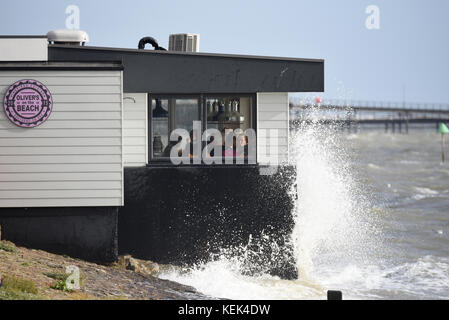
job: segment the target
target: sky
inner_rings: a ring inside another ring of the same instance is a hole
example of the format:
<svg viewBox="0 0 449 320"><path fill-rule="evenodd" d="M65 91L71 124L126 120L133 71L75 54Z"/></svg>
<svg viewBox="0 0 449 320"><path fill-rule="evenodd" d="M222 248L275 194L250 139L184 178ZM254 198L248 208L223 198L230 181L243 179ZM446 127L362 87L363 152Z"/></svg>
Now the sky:
<svg viewBox="0 0 449 320"><path fill-rule="evenodd" d="M385 101L404 101L426 103L449 103L449 0L298 0L294 1L212 0L145 0L0 0L0 35L40 35L54 29L66 28L66 7L74 4L80 9L80 29L88 33L91 40L87 45L132 48L136 48L139 40L144 36L151 36L157 39L160 45L167 48L169 33L200 33L200 52L242 54L325 59L325 98ZM379 29L367 29L366 22L373 12L365 13L369 5L375 5L379 10Z"/></svg>

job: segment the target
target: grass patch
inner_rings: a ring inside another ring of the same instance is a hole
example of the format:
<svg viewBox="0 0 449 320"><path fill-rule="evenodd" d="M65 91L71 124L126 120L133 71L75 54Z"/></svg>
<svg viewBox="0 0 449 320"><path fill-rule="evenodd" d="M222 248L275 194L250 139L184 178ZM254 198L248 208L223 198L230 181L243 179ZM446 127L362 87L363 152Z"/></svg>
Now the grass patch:
<svg viewBox="0 0 449 320"><path fill-rule="evenodd" d="M13 246L6 243L2 241L0 241L0 250L7 251L5 252L10 252L14 253L17 252L16 248Z"/></svg>
<svg viewBox="0 0 449 320"><path fill-rule="evenodd" d="M43 298L39 296L27 293L25 293L18 291L12 291L1 289L0 290L0 300L42 300Z"/></svg>
<svg viewBox="0 0 449 320"><path fill-rule="evenodd" d="M46 276L50 278L55 280L64 281L68 278L69 274L67 274L59 272L50 272L46 273L42 273Z"/></svg>
<svg viewBox="0 0 449 320"><path fill-rule="evenodd" d="M71 293L73 290L68 288L66 282L64 281L58 280L55 284L50 286L51 289L58 290Z"/></svg>
<svg viewBox="0 0 449 320"><path fill-rule="evenodd" d="M19 291L27 293L35 294L39 293L35 285L32 281L19 278L12 276L5 276L3 280L3 283L2 288L3 288L7 290L12 290Z"/></svg>
<svg viewBox="0 0 449 320"><path fill-rule="evenodd" d="M43 299L38 295L38 291L36 285L32 281L19 278L12 276L7 275L3 279L3 283L0 289L0 300L32 300Z"/></svg>
<svg viewBox="0 0 449 320"><path fill-rule="evenodd" d="M47 273L44 273L44 275L55 280L57 282L49 287L55 290L59 290L67 292L73 292L73 290L69 289L67 286L67 278L68 278L70 274L61 273L55 272L51 272Z"/></svg>

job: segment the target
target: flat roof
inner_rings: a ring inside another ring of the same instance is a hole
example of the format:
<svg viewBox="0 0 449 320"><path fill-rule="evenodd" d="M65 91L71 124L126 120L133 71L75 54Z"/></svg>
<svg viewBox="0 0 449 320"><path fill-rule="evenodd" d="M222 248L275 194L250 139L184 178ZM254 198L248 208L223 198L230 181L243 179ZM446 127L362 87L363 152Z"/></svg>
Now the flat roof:
<svg viewBox="0 0 449 320"><path fill-rule="evenodd" d="M21 38L19 39L26 38L32 39L35 38L47 38L47 36L45 35L0 35L0 39L5 38Z"/></svg>

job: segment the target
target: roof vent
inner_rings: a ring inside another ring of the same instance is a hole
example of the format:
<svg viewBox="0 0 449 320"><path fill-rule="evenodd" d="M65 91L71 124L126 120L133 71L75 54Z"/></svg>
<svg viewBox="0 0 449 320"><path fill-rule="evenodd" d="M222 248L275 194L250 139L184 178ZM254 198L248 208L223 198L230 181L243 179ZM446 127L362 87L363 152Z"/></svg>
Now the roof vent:
<svg viewBox="0 0 449 320"><path fill-rule="evenodd" d="M50 44L54 44L75 45L80 45L84 46L86 42L89 42L89 37L87 33L83 31L79 30L60 29L58 30L53 30L47 33L47 37Z"/></svg>

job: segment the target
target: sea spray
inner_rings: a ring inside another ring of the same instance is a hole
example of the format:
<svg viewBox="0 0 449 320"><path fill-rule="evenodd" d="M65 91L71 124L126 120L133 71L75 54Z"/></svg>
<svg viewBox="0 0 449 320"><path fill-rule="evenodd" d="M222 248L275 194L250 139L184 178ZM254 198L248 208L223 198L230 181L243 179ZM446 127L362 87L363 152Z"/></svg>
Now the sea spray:
<svg viewBox="0 0 449 320"><path fill-rule="evenodd" d="M249 239L247 244L231 248L223 248L207 262L194 265L187 269L162 274L161 277L193 286L203 293L222 298L245 299L315 299L325 297L327 279L354 263L367 263L373 256L373 248L380 243L372 237L376 232L367 201L360 186L354 179L347 147L348 142L341 133L341 128L334 126L323 126L316 119L315 114L311 112L308 117L299 123L291 139L291 165L296 166L296 175L290 195L295 203L292 232L281 239L290 246L279 247L276 240L267 235ZM285 254L284 249L292 247L299 276L297 280L284 280L269 274L269 269L263 269L280 255Z"/></svg>
<svg viewBox="0 0 449 320"><path fill-rule="evenodd" d="M291 161L295 164L298 173L295 187L298 197L294 214L295 225L292 236L297 264L300 276L311 276L318 273L323 269L331 270L334 265L336 270L339 264L362 262L368 262L376 250L376 245L381 246L375 221L375 217L370 210L369 203L360 184L355 180L351 164L351 156L348 152L347 141L340 127L336 125L324 125L317 121L304 121L297 124L297 129L293 136L291 145L292 153Z"/></svg>

